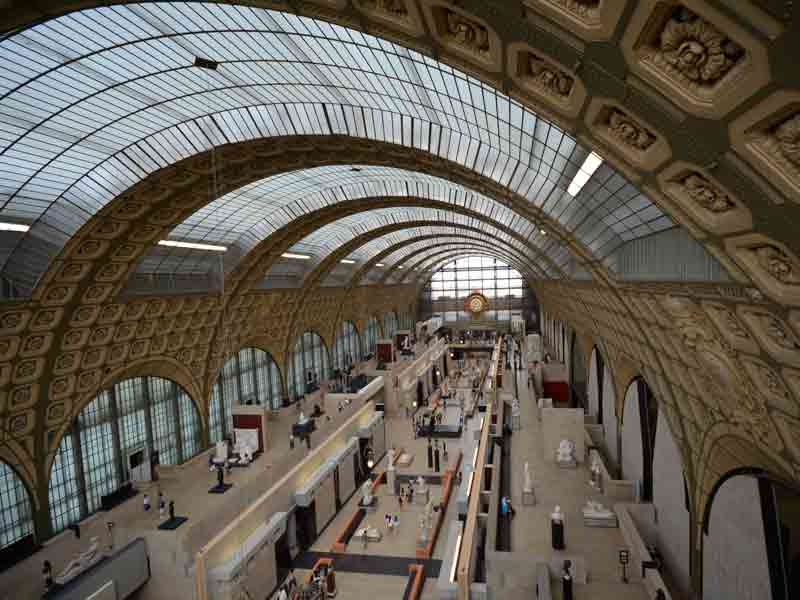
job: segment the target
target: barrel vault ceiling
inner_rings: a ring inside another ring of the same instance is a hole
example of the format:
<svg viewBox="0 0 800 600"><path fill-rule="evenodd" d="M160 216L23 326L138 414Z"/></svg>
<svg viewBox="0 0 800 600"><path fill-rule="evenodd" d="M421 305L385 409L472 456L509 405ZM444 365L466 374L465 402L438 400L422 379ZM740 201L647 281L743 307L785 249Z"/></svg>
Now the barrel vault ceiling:
<svg viewBox="0 0 800 600"><path fill-rule="evenodd" d="M620 403L630 378L641 373L651 383L682 454L696 516L720 475L738 466L756 466L790 482L800 479L800 74L792 61L800 53L798 4L776 0L505 0L310 0L148 4L58 0L46 3L4 2L0 94L0 219L32 224L3 251L1 273L27 296L6 305L0 319L0 456L14 464L33 489L40 490L61 431L100 387L124 374L168 368L204 407L226 351L257 342L283 361L294 334L315 326L330 344L338 321L349 317L358 325L386 310L412 311L418 290L440 257L479 252L500 256L524 272L545 310L573 327L588 359L595 344L610 364ZM625 282L616 275L608 257L625 243L676 226L684 227L728 270L733 283ZM218 286L202 295L136 296L123 293L131 279L204 277ZM287 273L286 251L311 256L292 288L269 289L270 274ZM605 160L577 195L566 190L591 150ZM156 246L163 238L226 245L221 255ZM216 71L194 67L197 57L218 62ZM416 273L396 269L409 257L421 267ZM590 280L573 279L571 263L589 273ZM348 272L340 260L355 260Z"/></svg>

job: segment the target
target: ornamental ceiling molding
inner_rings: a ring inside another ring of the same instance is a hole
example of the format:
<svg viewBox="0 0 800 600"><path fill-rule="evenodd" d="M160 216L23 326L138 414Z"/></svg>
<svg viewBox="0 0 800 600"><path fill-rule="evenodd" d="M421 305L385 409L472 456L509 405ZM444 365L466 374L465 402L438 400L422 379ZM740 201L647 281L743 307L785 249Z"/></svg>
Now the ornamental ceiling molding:
<svg viewBox="0 0 800 600"><path fill-rule="evenodd" d="M698 303L687 296L662 296L661 302L670 325L664 336L660 335L657 323L642 326L649 329L664 367L653 369L658 363L655 356L649 356L646 348L635 349L647 356L645 374L651 386L657 380L658 400L669 405L676 401L680 420L687 428L686 440L690 446L693 461L703 461L701 441L706 431L716 423L724 423L735 429L739 438L748 440L748 447L767 448L772 460L791 471L800 471L800 439L794 426L799 424L800 409L797 368L775 366L775 358L794 363L798 355L775 357L775 351L762 353L750 330L760 327L762 337L772 335L778 348L793 353L796 340L789 323L780 319L764 305L752 305L741 299L733 304L728 297ZM622 322L618 321L610 328L603 323L609 318L591 307L593 303L603 302L605 291L588 306L601 322L601 335L616 345L636 348L637 344L620 337ZM652 308L643 299L648 297L637 293L638 299L629 301L634 320L653 321ZM571 294L561 291L559 297L579 298L590 291L587 287L568 282L539 284L574 290ZM664 343L671 337L680 337L682 347L675 351ZM553 296L547 293L539 298L542 306L548 309ZM670 386L675 392L671 401L663 394ZM703 390L702 395L688 395L685 390ZM736 314L751 315L749 322ZM561 303L571 311L573 302ZM748 356L740 351L750 352L756 356ZM679 358L684 364L674 363Z"/></svg>
<svg viewBox="0 0 800 600"><path fill-rule="evenodd" d="M632 71L656 88L666 89L672 100L687 112L705 118L721 118L769 82L769 63L765 47L745 29L706 2L695 0L639 0L621 41L621 48Z"/></svg>

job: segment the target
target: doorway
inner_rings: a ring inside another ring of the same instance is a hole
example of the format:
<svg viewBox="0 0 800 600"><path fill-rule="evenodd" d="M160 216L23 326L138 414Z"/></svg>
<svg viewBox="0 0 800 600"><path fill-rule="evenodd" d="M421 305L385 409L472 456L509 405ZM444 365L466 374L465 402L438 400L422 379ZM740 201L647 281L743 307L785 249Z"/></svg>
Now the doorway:
<svg viewBox="0 0 800 600"><path fill-rule="evenodd" d="M301 552L308 550L313 544L317 537L315 509L315 501L312 501L308 507L298 507L296 511L297 537Z"/></svg>

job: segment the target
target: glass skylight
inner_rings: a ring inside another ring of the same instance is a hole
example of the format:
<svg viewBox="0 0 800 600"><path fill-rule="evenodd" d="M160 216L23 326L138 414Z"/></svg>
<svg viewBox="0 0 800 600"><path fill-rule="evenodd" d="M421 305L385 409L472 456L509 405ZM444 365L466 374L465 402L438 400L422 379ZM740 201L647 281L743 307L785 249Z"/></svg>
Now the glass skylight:
<svg viewBox="0 0 800 600"><path fill-rule="evenodd" d="M273 136L317 134L363 137L418 148L459 163L510 188L561 222L602 259L626 240L673 226L657 208L605 163L575 197L566 190L588 154L572 137L503 94L438 61L373 36L317 20L259 8L195 2L163 2L112 6L74 12L14 33L0 41L0 180L0 220L34 223L6 260L2 274L29 290L71 236L114 197L157 170L217 145ZM244 229L240 228L229 234L263 239L267 226ZM550 240L543 245L557 263L567 251ZM216 71L193 66L198 57L219 63ZM175 237L206 240L197 236L184 236L176 229ZM226 246L230 239L212 239Z"/></svg>

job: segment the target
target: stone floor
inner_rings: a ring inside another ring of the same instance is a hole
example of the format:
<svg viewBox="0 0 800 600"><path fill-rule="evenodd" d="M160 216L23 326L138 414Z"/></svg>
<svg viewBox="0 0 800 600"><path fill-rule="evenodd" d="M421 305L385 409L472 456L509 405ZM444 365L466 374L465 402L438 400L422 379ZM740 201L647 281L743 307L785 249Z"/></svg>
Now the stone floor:
<svg viewBox="0 0 800 600"><path fill-rule="evenodd" d="M549 515L555 504L560 504L566 516L566 536L568 552L586 557L589 571L589 584L576 586L576 598L580 600L645 599L641 584L621 584L617 563L617 551L623 544L619 530L585 528L579 511L590 495L585 464L576 470L562 470L544 460L539 433L540 428L526 384L526 372L521 370L518 374L523 427L512 436L511 495L517 514L512 525L512 550L540 556L551 556ZM145 531L151 537L159 520L155 511L148 514L141 511L141 494L116 509L84 524L82 540L75 540L71 533L62 534L39 553L0 576L0 600L22 600L39 597L41 563L48 558L58 571L74 553L85 548L93 535L105 536L105 522L113 519L117 524L116 544ZM177 477L160 483L168 499L175 499L178 513L196 520L213 513L218 503L235 501L247 506L249 500L236 490L255 478L272 479L280 474L271 472L271 465L286 454L289 429L297 417L295 409L286 409L271 426L273 447L250 468L234 470L229 479L235 484L233 490L221 496L209 495L206 490L214 483L214 474L209 472L205 456L178 471ZM348 551L379 556L414 556L421 506L399 508L395 498L388 495L388 488L383 484L378 491L380 507L369 523L385 532L382 542L369 544L366 552L360 542L352 542ZM337 579L340 599L368 597L372 600L394 600L402 597L407 578L389 575L368 575L361 573L340 573ZM427 442L423 439L414 439L411 419L401 416L387 419L387 445L405 449L415 456L410 467L397 469L400 475L435 474L427 465ZM177 573L176 557L169 555L170 543L153 549L155 558L152 581L145 588L172 586L169 576ZM328 552L332 541L355 509L357 493L324 531L312 549ZM530 461L538 502L536 506L523 506L521 495L523 463ZM456 518L455 493L451 498L441 536L436 545L433 558L441 558L445 547L449 521ZM385 531L383 516L386 511L400 516L400 531L390 534ZM460 439L447 439L448 463L454 463L462 443ZM435 599L435 576L426 580L424 600ZM324 408L337 422L350 415L338 414L331 402ZM441 488L432 485L431 489L435 503ZM513 390L513 378L505 377L506 387ZM555 598L560 598L560 586L554 585ZM192 597L181 593L176 590L175 598ZM298 580L306 572L297 571Z"/></svg>
<svg viewBox="0 0 800 600"><path fill-rule="evenodd" d="M191 579L187 577L175 577L175 573L183 574L184 566L176 554L176 536L180 536L191 523L214 514L221 503L238 503L243 509L255 499L244 493L245 486L257 479L261 480L258 486L262 491L284 474L284 469L278 468L273 471L273 465L287 454L290 426L297 420L298 409L296 405L282 410L278 418L269 422L271 447L249 467L233 469L226 477L226 481L234 484L232 489L221 495L208 494L208 488L216 484L216 474L208 471L206 452L174 471L174 476L162 480L147 490L155 507L157 490L161 489L168 500L175 500L176 514L189 517L189 522L176 531L164 532L156 530L162 520L154 507L147 513L142 508L143 493L139 494L108 513L97 513L81 524L81 539L66 531L51 539L42 550L0 575L0 600L31 600L40 598L42 591L41 567L44 560L50 560L57 574L78 553L88 549L92 537L97 536L104 545L109 541L105 522L114 521L114 542L118 546L142 534L148 539L148 547L151 555L152 579L139 595L144 599L150 597L151 589L186 584L191 591ZM330 426L335 426L351 416L359 408L352 404L343 414L337 411L336 401L324 400L322 409L334 419ZM306 451L298 449L298 456L304 456ZM304 411L310 414L312 402ZM218 531L226 524L220 522Z"/></svg>
<svg viewBox="0 0 800 600"><path fill-rule="evenodd" d="M369 515L364 522L379 529L384 538L378 543L369 543L365 551L362 542L352 541L346 551L358 554L364 553L387 556L415 556L419 520L425 506L415 503L409 506L405 501L401 510L396 496L390 495L388 486L384 484L377 488L378 506L376 512ZM423 438L414 439L411 419L400 416L386 419L387 447L401 448L413 455L414 459L410 467L396 469L399 476L442 475L448 466L454 465L462 443L461 439L447 439L448 461L441 460L439 473L427 466L427 441ZM314 551L327 552L338 534L355 511L360 494L356 493L326 528L312 547ZM388 513L397 514L400 520L400 530L390 533L384 525L384 515ZM434 550L434 558L439 558L445 543L447 529L446 524ZM455 494L452 493L447 511L445 523L456 517ZM435 505L441 497L441 486L430 484L431 499ZM385 457L375 470L380 471L386 468L387 461Z"/></svg>
<svg viewBox="0 0 800 600"><path fill-rule="evenodd" d="M589 477L588 464L580 464L577 469L561 469L553 462L545 459L541 441L541 428L532 394L526 385L527 373L524 369L516 373L521 411L521 430L514 431L511 440L511 495L512 503L517 512L512 522L511 541L513 552L522 552L546 558L563 555L578 555L584 557L588 571L587 585L575 585L575 600L644 600L648 597L641 583L621 583L621 572L618 562L618 550L626 546L619 529L584 527L581 510L588 499L599 500L611 509L613 501L596 494L588 484ZM561 553L553 550L551 544L550 517L555 505L560 505L564 515L566 550ZM525 461L529 462L537 503L533 506L524 506L522 501L523 471ZM561 598L560 582L553 580L554 598ZM506 379L511 387L513 381L510 377Z"/></svg>

